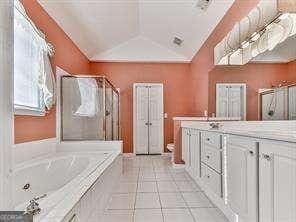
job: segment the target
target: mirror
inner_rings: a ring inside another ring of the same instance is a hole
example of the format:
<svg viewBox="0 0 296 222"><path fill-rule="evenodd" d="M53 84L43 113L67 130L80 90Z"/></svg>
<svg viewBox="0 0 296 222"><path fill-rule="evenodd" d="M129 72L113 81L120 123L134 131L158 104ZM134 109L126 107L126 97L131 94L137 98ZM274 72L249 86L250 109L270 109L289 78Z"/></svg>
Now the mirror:
<svg viewBox="0 0 296 222"><path fill-rule="evenodd" d="M247 64L243 66L216 66L209 74L209 92L208 105L210 115L220 117L235 117L239 116L244 120L296 120L296 35L294 35L271 50L259 55L253 59ZM246 90L242 89L245 85Z"/></svg>

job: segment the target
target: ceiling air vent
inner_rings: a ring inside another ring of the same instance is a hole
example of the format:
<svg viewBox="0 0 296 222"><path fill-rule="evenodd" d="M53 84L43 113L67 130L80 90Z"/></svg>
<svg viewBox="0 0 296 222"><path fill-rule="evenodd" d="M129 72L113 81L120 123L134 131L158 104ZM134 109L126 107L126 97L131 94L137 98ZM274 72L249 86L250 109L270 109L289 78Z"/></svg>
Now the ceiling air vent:
<svg viewBox="0 0 296 222"><path fill-rule="evenodd" d="M183 40L177 37L175 37L173 41L173 43L179 46L181 46L183 42Z"/></svg>
<svg viewBox="0 0 296 222"><path fill-rule="evenodd" d="M204 11L206 11L211 3L213 1L211 0L198 0L197 7Z"/></svg>

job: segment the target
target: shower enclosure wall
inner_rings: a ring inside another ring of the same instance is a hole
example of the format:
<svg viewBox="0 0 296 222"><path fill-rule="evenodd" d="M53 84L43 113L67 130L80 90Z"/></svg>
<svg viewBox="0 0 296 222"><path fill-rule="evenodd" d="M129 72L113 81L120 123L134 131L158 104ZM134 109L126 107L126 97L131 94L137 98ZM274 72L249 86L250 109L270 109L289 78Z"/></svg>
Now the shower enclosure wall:
<svg viewBox="0 0 296 222"><path fill-rule="evenodd" d="M259 119L262 120L296 120L296 84L290 84L290 85L279 87L261 92L259 94Z"/></svg>
<svg viewBox="0 0 296 222"><path fill-rule="evenodd" d="M61 141L86 140L119 140L120 135L119 128L119 92L105 77L99 76L63 76L61 79Z"/></svg>

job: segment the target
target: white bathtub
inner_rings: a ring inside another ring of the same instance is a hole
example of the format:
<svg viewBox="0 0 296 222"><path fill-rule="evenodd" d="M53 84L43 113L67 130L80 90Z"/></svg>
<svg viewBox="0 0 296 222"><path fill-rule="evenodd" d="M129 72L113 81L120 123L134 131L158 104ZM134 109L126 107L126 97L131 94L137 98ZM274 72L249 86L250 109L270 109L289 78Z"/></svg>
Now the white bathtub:
<svg viewBox="0 0 296 222"><path fill-rule="evenodd" d="M21 164L14 169L12 173L13 195L12 199L16 210L24 210L32 198L46 194L47 196L39 201L41 209L41 213L34 217L34 221L40 221L48 215L51 217L64 217L68 213L66 209L72 209L76 203L87 191L91 186L100 176L104 171L115 159L119 155L119 151L109 151L105 152L71 152L59 153L43 158ZM62 203L64 205L57 208L63 208L63 213L55 214L55 208ZM25 184L30 184L30 188L26 190L24 188ZM70 196L72 199L69 201Z"/></svg>

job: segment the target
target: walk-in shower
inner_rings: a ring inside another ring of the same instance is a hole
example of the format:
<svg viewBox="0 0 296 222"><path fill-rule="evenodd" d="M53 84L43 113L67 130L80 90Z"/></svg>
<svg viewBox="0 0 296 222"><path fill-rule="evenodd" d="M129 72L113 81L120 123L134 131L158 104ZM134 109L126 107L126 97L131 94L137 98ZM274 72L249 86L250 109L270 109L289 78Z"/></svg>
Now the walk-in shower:
<svg viewBox="0 0 296 222"><path fill-rule="evenodd" d="M62 76L61 81L61 141L86 140L119 140L119 91L109 82L107 78L100 76Z"/></svg>

